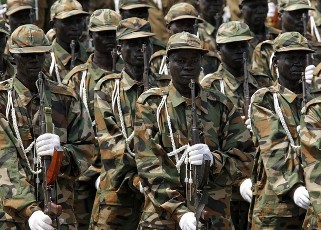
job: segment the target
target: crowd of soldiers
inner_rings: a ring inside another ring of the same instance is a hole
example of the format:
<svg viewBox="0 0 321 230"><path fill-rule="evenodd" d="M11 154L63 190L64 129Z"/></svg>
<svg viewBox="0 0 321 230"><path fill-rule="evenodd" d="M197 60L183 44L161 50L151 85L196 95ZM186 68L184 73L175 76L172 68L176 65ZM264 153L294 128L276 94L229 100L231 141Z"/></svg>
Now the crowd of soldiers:
<svg viewBox="0 0 321 230"><path fill-rule="evenodd" d="M38 0L7 0L1 9L0 30L0 229L62 230L66 229L91 230L118 229L122 230L147 229L189 230L206 229L218 230L273 229L321 229L321 20L321 0L141 0L87 1L67 0L46 1Z"/></svg>

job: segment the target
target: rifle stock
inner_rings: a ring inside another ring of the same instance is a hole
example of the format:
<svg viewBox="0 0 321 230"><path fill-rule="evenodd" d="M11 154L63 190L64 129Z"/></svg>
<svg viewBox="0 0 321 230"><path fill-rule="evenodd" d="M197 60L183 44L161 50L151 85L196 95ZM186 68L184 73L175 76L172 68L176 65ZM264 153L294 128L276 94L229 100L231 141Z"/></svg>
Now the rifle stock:
<svg viewBox="0 0 321 230"><path fill-rule="evenodd" d="M243 62L244 80L243 86L244 100L244 113L245 119L246 121L249 117L248 116L250 101L249 84L249 76L248 67L247 52L243 52Z"/></svg>
<svg viewBox="0 0 321 230"><path fill-rule="evenodd" d="M144 91L147 91L149 88L149 81L148 76L149 68L149 64L148 66L149 61L147 51L147 45L144 43L142 46L142 51L144 59L144 70L143 77Z"/></svg>
<svg viewBox="0 0 321 230"><path fill-rule="evenodd" d="M117 49L115 48L111 51L112 61L113 59L112 66L112 73L116 73L117 72L116 70L117 56Z"/></svg>
<svg viewBox="0 0 321 230"><path fill-rule="evenodd" d="M75 52L76 44L75 40L72 40L70 44L71 52L71 59L70 70L74 68L76 64L75 62L76 62Z"/></svg>

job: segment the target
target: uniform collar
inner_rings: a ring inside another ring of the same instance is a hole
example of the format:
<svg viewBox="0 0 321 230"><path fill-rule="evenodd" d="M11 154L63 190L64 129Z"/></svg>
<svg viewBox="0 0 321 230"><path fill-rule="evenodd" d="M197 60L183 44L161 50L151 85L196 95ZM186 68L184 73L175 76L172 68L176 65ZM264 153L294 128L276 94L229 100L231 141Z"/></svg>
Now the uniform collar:
<svg viewBox="0 0 321 230"><path fill-rule="evenodd" d="M88 69L88 71L95 81L100 80L102 76L107 75L112 73L112 72L102 69L99 67L93 62L94 54L91 54L88 59L86 65L87 63Z"/></svg>
<svg viewBox="0 0 321 230"><path fill-rule="evenodd" d="M270 87L277 92L289 103L293 103L294 100L300 96L300 95L296 94L290 90L281 85L277 82L272 86Z"/></svg>
<svg viewBox="0 0 321 230"><path fill-rule="evenodd" d="M23 85L15 75L13 78L13 88L17 93L17 94L21 100L22 105L26 107L33 98L34 96L28 88Z"/></svg>
<svg viewBox="0 0 321 230"><path fill-rule="evenodd" d="M131 89L134 85L138 85L139 86L143 84L142 82L137 81L132 78L126 73L125 69L123 69L121 73L122 79L122 88L126 91Z"/></svg>

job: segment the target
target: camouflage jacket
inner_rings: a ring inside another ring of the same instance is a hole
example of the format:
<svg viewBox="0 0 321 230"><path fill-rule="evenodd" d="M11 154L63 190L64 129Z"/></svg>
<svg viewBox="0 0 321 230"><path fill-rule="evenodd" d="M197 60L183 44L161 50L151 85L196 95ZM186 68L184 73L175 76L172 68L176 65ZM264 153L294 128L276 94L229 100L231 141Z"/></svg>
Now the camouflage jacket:
<svg viewBox="0 0 321 230"><path fill-rule="evenodd" d="M12 113L12 108L8 114L8 118L4 119L8 102L8 91L12 92L12 100L15 111L18 129L25 149L39 136L39 99L38 94L34 95L15 77L0 84L0 113L2 117L1 122L1 135L3 148L0 150L1 167L4 173L0 180L1 182L0 190L3 208L9 216L4 216L1 207L0 214L2 220L12 218L17 222L23 222L25 218L30 216L33 209L37 208L33 186L35 179L28 166L27 160L20 146L14 129ZM52 108L51 118L54 125L54 131L60 138L60 143L64 150L64 155L57 181L58 183L58 204L62 205L63 212L60 217L64 220L64 224L75 224L76 222L72 209L73 201L73 181L83 172L88 168L92 155L94 139L94 133L92 129L88 114L83 107L74 91L70 88L64 87L48 80L45 80L45 96L49 102L44 106ZM31 167L33 167L34 163L32 149L27 154Z"/></svg>
<svg viewBox="0 0 321 230"><path fill-rule="evenodd" d="M309 102L303 110L303 118L301 122L301 128L300 137L301 141L302 161L304 172L304 177L307 189L309 193L310 199L312 206L308 209L311 209L312 217L309 222L309 229L321 229L321 216L320 193L320 185L319 180L321 168L320 167L321 155L320 148L321 112L321 97L319 96Z"/></svg>
<svg viewBox="0 0 321 230"><path fill-rule="evenodd" d="M182 97L171 83L168 87L151 89L145 92L139 97L136 107L135 136L134 140L135 146L137 167L140 179L144 188L145 198L145 206L140 225L144 228L178 229L178 223L182 215L190 211L187 205L184 180L185 176L185 168L184 159L180 167L175 165L178 163L174 156L167 156L173 149L169 131L169 125L171 126L176 149L183 147L191 143L191 100ZM231 102L223 94L210 91L200 88L200 94L196 100L197 112L199 120L200 136L201 142L207 144L212 152L215 162L209 177L209 201L206 208L211 216L212 228L217 229L228 229L232 228L230 216L230 201L232 185L245 177L249 177L252 163L252 158L249 153L254 150L249 131L245 127L240 116ZM165 108L158 109L160 103L165 96L168 115ZM180 151L177 159L181 159L184 151ZM168 124L167 115L170 117L171 124Z"/></svg>
<svg viewBox="0 0 321 230"><path fill-rule="evenodd" d="M211 75L207 75L201 82L202 87L209 89L214 89L219 91L226 95L233 103L237 108L239 113L243 116L244 114L243 110L244 108L244 76L242 79L238 79L235 77L221 64L219 67L218 71ZM258 84L253 76L249 72L249 90L250 96L259 88Z"/></svg>
<svg viewBox="0 0 321 230"><path fill-rule="evenodd" d="M256 156L252 174L253 190L253 197L255 197L253 215L253 220L258 219L266 224L270 222L270 226L277 223L277 218L298 216L306 211L296 206L290 195L299 184L304 185L303 172L300 162L300 150L293 148L286 133L276 112L274 104L273 94L277 95L277 97L285 122L294 141L293 145L298 146L300 143L297 127L300 123L301 113L300 114L302 97L294 93L277 83L269 88L263 88L259 90L252 96L251 113L250 115L253 133L258 140L259 146L259 151ZM270 220L272 215L275 221Z"/></svg>
<svg viewBox="0 0 321 230"><path fill-rule="evenodd" d="M52 52L53 52L60 77L61 82L70 70L70 63L72 56L57 43L56 39L54 39L52 43ZM54 81L59 82L57 79L55 68L51 68L53 60L52 59L51 55L48 55L45 61L43 69L49 76L50 80ZM86 52L86 48L81 44L83 43L79 43L79 50L78 55L76 61L76 66L80 64L86 63L86 62L88 58L88 53Z"/></svg>
<svg viewBox="0 0 321 230"><path fill-rule="evenodd" d="M0 81L2 81L6 80L10 78L15 75L16 70L14 66L12 65L8 59L4 58L3 61L4 61L3 65L4 63L5 72L0 72Z"/></svg>

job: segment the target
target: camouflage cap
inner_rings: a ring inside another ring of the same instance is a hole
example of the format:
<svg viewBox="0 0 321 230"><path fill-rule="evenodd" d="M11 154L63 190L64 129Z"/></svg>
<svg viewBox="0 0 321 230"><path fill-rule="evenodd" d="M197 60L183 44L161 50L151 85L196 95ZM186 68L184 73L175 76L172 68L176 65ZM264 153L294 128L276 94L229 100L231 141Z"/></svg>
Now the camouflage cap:
<svg viewBox="0 0 321 230"><path fill-rule="evenodd" d="M279 12L286 11L292 11L304 9L309 10L315 10L309 5L308 0L279 0L278 3L278 10Z"/></svg>
<svg viewBox="0 0 321 230"><path fill-rule="evenodd" d="M62 19L70 17L76 15L88 15L90 14L84 11L83 10L82 6L78 1L74 0L56 0L51 7L50 12L50 19L53 20L54 18L58 19Z"/></svg>
<svg viewBox="0 0 321 230"><path fill-rule="evenodd" d="M275 39L273 43L273 48L275 53L285 52L292 51L297 51L314 52L313 50L309 48L307 39L299 33L297 32L286 32L281 34L276 38Z"/></svg>
<svg viewBox="0 0 321 230"><path fill-rule="evenodd" d="M166 49L166 54L168 55L169 52L174 50L185 49L196 50L200 51L201 54L204 54L208 52L207 50L203 49L201 41L196 35L186 32L183 32L172 35L169 39Z"/></svg>
<svg viewBox="0 0 321 230"><path fill-rule="evenodd" d="M0 19L0 32L1 32L7 35L10 35L9 31L5 24L5 20L4 19Z"/></svg>
<svg viewBox="0 0 321 230"><path fill-rule="evenodd" d="M137 38L144 37L150 37L154 35L154 33L151 33L151 27L149 22L143 19L135 17L131 17L133 18L128 18L121 21L120 22L117 28L116 33L117 40L124 40Z"/></svg>
<svg viewBox="0 0 321 230"><path fill-rule="evenodd" d="M7 10L6 15L8 16L12 15L12 14L22 10L31 9L33 8L33 4L31 0L7 0Z"/></svg>
<svg viewBox="0 0 321 230"><path fill-rule="evenodd" d="M182 2L183 3L178 3L172 6L169 10L167 14L164 19L165 19L166 24L169 24L170 22L182 19L197 19L201 21L203 20L199 17L198 18L198 13L194 6L188 3Z"/></svg>
<svg viewBox="0 0 321 230"><path fill-rule="evenodd" d="M20 26L14 30L10 37L8 42L9 46L9 51L12 53L42 53L47 52L51 50L51 47L49 42L42 29L41 29L35 25L31 24L26 24L21 26Z"/></svg>
<svg viewBox="0 0 321 230"><path fill-rule="evenodd" d="M120 0L119 3L119 9L126 10L134 9L139 8L149 8L151 7L146 0Z"/></svg>
<svg viewBox="0 0 321 230"><path fill-rule="evenodd" d="M219 28L217 32L216 39L216 43L218 44L231 43L231 42L244 41L250 40L254 37L251 36L251 32L247 24L237 21L232 21L224 23L219 27Z"/></svg>
<svg viewBox="0 0 321 230"><path fill-rule="evenodd" d="M114 11L109 9L99 9L95 11L94 11L90 18L89 24L88 29L89 27L89 31L95 32L97 31L116 30L118 25L121 20L121 15Z"/></svg>

